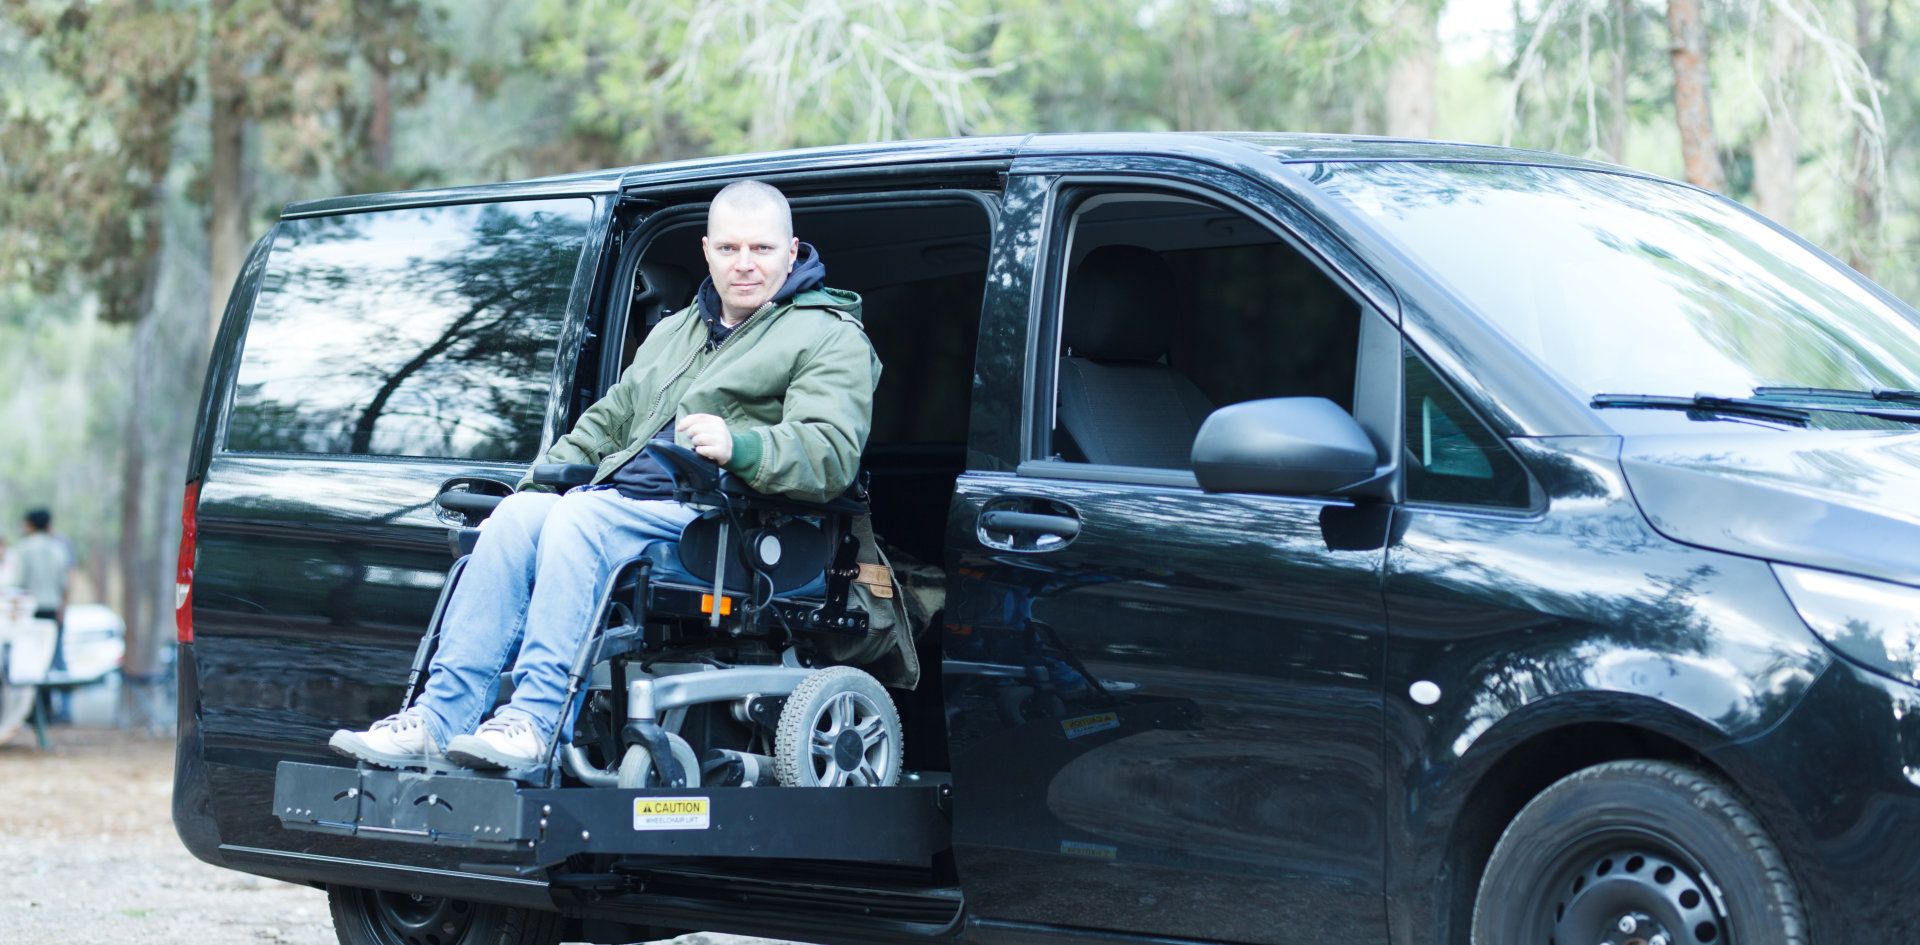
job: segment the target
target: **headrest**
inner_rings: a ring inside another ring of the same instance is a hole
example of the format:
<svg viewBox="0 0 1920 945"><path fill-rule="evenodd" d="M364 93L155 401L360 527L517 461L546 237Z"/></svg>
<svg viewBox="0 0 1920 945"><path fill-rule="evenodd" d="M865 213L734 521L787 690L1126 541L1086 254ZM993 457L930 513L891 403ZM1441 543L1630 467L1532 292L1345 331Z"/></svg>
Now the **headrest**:
<svg viewBox="0 0 1920 945"><path fill-rule="evenodd" d="M1071 356L1103 361L1155 361L1167 351L1175 315L1173 271L1157 252L1134 245L1107 245L1092 250L1069 278L1065 310L1064 341Z"/></svg>

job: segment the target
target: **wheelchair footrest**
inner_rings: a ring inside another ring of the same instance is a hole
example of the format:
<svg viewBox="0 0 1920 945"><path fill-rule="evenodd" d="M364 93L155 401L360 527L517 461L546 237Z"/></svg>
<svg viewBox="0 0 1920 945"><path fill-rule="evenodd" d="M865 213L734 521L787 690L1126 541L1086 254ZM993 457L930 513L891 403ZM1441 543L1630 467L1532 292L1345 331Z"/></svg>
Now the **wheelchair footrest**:
<svg viewBox="0 0 1920 945"><path fill-rule="evenodd" d="M276 771L274 812L286 827L329 833L480 848L524 848L524 838L538 827L522 822L526 812L516 793L517 783L507 779L462 772L441 773L341 767L281 761Z"/></svg>
<svg viewBox="0 0 1920 945"><path fill-rule="evenodd" d="M951 829L946 784L929 780L882 788L719 787L682 789L529 788L508 779L463 772L431 773L281 762L276 772L274 812L285 828L350 836L467 848L528 851L536 862L550 865L576 854L824 860L921 864L949 846Z"/></svg>

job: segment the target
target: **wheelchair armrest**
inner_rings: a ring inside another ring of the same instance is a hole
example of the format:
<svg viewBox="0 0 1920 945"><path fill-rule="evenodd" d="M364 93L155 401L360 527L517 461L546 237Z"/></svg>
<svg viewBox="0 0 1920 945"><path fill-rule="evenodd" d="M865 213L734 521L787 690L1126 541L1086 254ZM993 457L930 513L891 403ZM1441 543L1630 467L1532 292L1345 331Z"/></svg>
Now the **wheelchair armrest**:
<svg viewBox="0 0 1920 945"><path fill-rule="evenodd" d="M533 484L559 487L561 492L590 483L597 470L596 466L588 464L559 463L536 464L532 471L532 480Z"/></svg>
<svg viewBox="0 0 1920 945"><path fill-rule="evenodd" d="M755 491L742 479L688 448L664 442L651 442L644 447L675 481L677 499L699 505L718 505L713 493L723 493L728 499L776 512L819 515L840 514L858 514L865 511L865 489L858 481L837 498L824 503L809 502L785 496Z"/></svg>
<svg viewBox="0 0 1920 945"><path fill-rule="evenodd" d="M721 472L717 464L701 456L692 449L666 442L650 441L643 447L647 454L663 467L674 481L677 494L691 494L696 496L718 490Z"/></svg>

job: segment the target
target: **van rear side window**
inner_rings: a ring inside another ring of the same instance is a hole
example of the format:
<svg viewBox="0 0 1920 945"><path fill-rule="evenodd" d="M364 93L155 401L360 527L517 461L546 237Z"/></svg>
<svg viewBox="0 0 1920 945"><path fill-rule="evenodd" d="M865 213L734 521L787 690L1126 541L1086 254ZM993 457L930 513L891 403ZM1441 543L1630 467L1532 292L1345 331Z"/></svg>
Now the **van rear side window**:
<svg viewBox="0 0 1920 945"><path fill-rule="evenodd" d="M589 199L563 199L407 209L283 221L277 231L244 345L226 442L229 450L526 460L539 449L558 340L592 208Z"/></svg>

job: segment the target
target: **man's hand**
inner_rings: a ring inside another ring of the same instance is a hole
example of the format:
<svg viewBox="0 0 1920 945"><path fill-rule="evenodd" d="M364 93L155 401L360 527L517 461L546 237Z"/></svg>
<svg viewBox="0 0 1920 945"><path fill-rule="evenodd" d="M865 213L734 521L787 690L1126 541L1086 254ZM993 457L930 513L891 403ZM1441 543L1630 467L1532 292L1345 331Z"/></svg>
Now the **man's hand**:
<svg viewBox="0 0 1920 945"><path fill-rule="evenodd" d="M681 419L676 426L676 432L686 434L690 439L696 453L723 466L732 458L733 450L732 434L720 417L710 414L691 414Z"/></svg>

